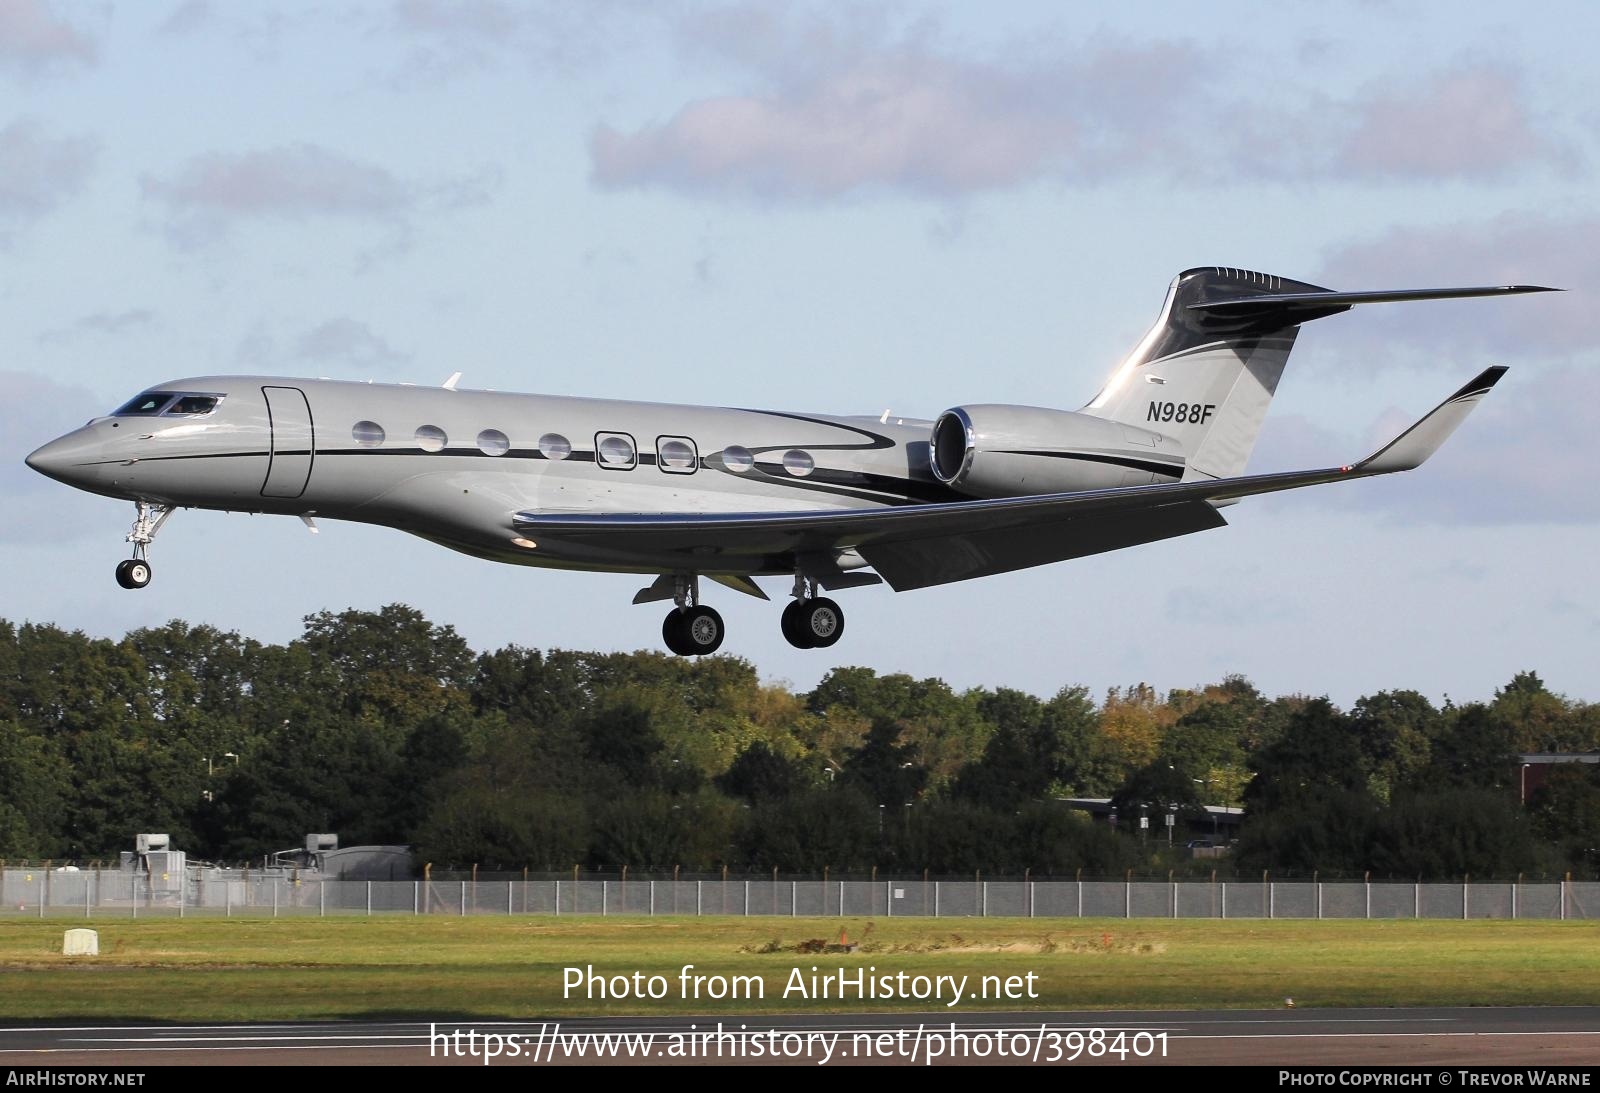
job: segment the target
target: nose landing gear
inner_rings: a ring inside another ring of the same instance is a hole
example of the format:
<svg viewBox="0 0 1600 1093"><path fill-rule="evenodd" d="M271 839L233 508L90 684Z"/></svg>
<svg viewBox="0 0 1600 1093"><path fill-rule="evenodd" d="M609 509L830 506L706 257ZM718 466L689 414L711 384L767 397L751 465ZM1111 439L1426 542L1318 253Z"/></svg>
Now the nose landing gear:
<svg viewBox="0 0 1600 1093"><path fill-rule="evenodd" d="M171 506L136 501L136 514L132 528L125 541L133 544L133 558L120 562L115 569L116 582L125 589L141 589L148 585L152 578L152 568L147 558L148 548L163 524L174 510Z"/></svg>

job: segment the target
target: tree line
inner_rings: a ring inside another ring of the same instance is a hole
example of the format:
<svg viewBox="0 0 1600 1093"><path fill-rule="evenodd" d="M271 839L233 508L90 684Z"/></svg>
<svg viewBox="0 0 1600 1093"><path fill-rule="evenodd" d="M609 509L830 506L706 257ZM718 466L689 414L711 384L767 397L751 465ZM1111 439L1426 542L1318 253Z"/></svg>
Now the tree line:
<svg viewBox="0 0 1600 1093"><path fill-rule="evenodd" d="M1552 694L1532 671L1516 675L1487 702L1437 707L1417 691L1378 691L1343 711L1324 697L1263 695L1242 676L1164 695L1145 685L1111 687L1101 697L1074 683L1045 698L1006 688L956 691L940 680L837 667L807 693L764 682L744 659L504 648L476 654L457 633L402 605L308 616L302 636L281 646L178 620L109 641L43 624L0 622L0 858L110 860L141 831L165 831L195 859L246 860L299 845L306 832L338 832L342 844L411 844L419 861L493 868L823 872L908 872L1107 876L1173 869L1408 877L1600 875L1600 764L1561 765L1524 802L1519 753L1600 751L1600 706ZM1180 832L1203 829L1204 804L1242 805L1246 822L1226 859L1203 862L1063 805L1071 797L1110 798L1123 816L1176 810Z"/></svg>

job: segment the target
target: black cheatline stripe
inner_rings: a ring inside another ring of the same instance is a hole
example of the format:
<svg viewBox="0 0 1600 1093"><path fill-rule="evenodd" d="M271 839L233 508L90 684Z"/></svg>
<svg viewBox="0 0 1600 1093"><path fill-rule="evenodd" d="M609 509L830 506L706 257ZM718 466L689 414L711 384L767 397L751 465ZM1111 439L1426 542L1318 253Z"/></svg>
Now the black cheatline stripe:
<svg viewBox="0 0 1600 1093"><path fill-rule="evenodd" d="M877 450L896 446L896 442L890 438L861 427L800 414L765 410L746 410L742 412L805 422L854 433L868 439L868 444L804 444L770 445L751 450L755 452L773 451L782 448L799 448L810 450Z"/></svg>
<svg viewBox="0 0 1600 1093"><path fill-rule="evenodd" d="M996 453L1073 460L1106 464L1171 476L1174 474L1181 475L1185 465L1122 457L1083 453L1005 450Z"/></svg>

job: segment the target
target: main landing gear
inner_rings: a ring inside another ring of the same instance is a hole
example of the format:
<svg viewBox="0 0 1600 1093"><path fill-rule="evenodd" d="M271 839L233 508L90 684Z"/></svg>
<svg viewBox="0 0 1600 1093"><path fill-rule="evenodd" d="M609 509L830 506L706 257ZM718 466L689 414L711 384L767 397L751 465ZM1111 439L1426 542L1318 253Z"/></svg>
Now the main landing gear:
<svg viewBox="0 0 1600 1093"><path fill-rule="evenodd" d="M817 582L796 574L793 599L783 610L780 621L781 630L786 640L796 648L824 648L834 645L842 635L844 627L844 615L839 605L831 599L817 596Z"/></svg>
<svg viewBox="0 0 1600 1093"><path fill-rule="evenodd" d="M666 574L635 596L635 603L673 599L675 607L665 618L662 628L664 642L673 653L686 656L706 655L716 652L724 642L725 628L721 614L700 602L698 574ZM841 607L831 599L817 595L818 582L814 579L797 574L792 594L794 599L783 609L780 622L783 635L792 646L803 649L831 647L841 638L844 628L844 615ZM741 583L731 578L717 577L721 582L765 599L765 594L745 577Z"/></svg>
<svg viewBox="0 0 1600 1093"><path fill-rule="evenodd" d="M722 618L714 608L698 603L698 576L677 576L674 583L674 608L666 617L663 624L663 638L669 650L681 656L713 654L721 645L726 632Z"/></svg>
<svg viewBox="0 0 1600 1093"><path fill-rule="evenodd" d="M171 506L136 502L136 514L132 528L125 541L133 544L133 558L120 562L115 569L116 582L125 589L141 589L148 585L152 578L152 569L147 557L148 547L173 510Z"/></svg>

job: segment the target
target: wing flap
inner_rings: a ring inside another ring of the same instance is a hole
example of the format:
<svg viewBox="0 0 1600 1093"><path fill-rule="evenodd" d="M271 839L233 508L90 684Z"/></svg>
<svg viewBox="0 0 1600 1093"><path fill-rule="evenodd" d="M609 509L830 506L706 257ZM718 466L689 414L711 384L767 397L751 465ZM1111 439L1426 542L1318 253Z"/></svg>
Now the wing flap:
<svg viewBox="0 0 1600 1093"><path fill-rule="evenodd" d="M1002 573L1104 552L1224 526L1226 522L1216 508L1201 500L1172 505L1072 517L1020 529L988 530L935 538L888 541L860 546L860 553L895 591L903 591Z"/></svg>

